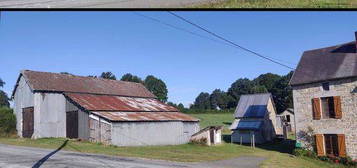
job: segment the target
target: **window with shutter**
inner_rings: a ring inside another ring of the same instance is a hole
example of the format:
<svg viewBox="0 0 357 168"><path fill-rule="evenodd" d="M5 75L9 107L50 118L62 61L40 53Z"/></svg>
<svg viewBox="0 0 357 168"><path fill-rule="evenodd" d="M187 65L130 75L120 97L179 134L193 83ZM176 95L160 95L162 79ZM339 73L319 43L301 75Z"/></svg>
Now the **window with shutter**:
<svg viewBox="0 0 357 168"><path fill-rule="evenodd" d="M320 99L318 98L313 98L312 101L313 118L314 120L318 120L321 119L321 115L320 104Z"/></svg>
<svg viewBox="0 0 357 168"><path fill-rule="evenodd" d="M335 96L333 97L334 111L334 117L337 119L341 119L342 117L341 104L341 100L340 96Z"/></svg>
<svg viewBox="0 0 357 168"><path fill-rule="evenodd" d="M338 143L338 156L342 157L346 157L346 150L345 139L345 135L343 134L339 134L337 135Z"/></svg>
<svg viewBox="0 0 357 168"><path fill-rule="evenodd" d="M325 150L326 155L331 156L338 156L339 154L338 143L337 139L337 135L335 134L324 134Z"/></svg>
<svg viewBox="0 0 357 168"><path fill-rule="evenodd" d="M318 156L323 156L325 155L324 148L324 144L323 140L324 138L322 134L317 134L315 135L315 139L316 151Z"/></svg>

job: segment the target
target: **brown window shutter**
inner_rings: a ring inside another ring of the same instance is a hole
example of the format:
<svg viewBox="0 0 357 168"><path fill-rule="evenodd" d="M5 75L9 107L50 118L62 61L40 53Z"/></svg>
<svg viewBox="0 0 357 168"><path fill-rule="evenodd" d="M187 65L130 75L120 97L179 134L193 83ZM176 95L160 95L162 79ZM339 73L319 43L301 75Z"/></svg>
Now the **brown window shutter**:
<svg viewBox="0 0 357 168"><path fill-rule="evenodd" d="M316 134L315 137L316 151L318 156L324 156L324 152L325 154L324 150L323 139L323 135L321 134Z"/></svg>
<svg viewBox="0 0 357 168"><path fill-rule="evenodd" d="M339 134L337 135L338 137L338 152L340 157L346 157L346 150L345 139L345 135L343 134Z"/></svg>
<svg viewBox="0 0 357 168"><path fill-rule="evenodd" d="M313 118L314 120L318 120L321 119L321 112L320 103L320 99L318 98L313 98L312 101L313 114Z"/></svg>
<svg viewBox="0 0 357 168"><path fill-rule="evenodd" d="M341 100L340 96L334 96L333 99L334 102L334 106L335 118L340 119L342 118L341 104Z"/></svg>

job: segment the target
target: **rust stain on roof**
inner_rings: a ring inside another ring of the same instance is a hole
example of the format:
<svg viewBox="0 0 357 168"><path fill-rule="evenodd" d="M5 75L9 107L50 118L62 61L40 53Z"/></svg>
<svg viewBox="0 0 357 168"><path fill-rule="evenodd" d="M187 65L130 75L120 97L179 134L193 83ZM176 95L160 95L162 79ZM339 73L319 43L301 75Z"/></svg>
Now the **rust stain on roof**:
<svg viewBox="0 0 357 168"><path fill-rule="evenodd" d="M185 114L178 112L103 112L93 111L92 113L99 116L107 119L111 121L199 121L199 120L186 114Z"/></svg>
<svg viewBox="0 0 357 168"><path fill-rule="evenodd" d="M125 97L117 96L99 95L87 94L69 93L65 93L65 97L66 96L87 110L92 111L122 111L129 112L127 111L144 112L156 112L160 111L163 112L170 112L174 111L177 112L178 110L174 107L161 102L159 100L152 98L143 98Z"/></svg>
<svg viewBox="0 0 357 168"><path fill-rule="evenodd" d="M66 92L81 93L102 94L109 95L113 95L135 97L140 97L155 98L156 96L154 95L141 84L139 83L105 79L89 77L77 76L65 74L54 73L33 71L27 70L21 71L21 73L34 91Z"/></svg>

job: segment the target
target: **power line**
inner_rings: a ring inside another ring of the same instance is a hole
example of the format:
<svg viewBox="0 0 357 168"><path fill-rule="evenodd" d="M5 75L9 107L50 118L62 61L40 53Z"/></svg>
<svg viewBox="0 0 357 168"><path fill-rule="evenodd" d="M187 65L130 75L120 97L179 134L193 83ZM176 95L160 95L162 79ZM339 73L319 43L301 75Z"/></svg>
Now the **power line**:
<svg viewBox="0 0 357 168"><path fill-rule="evenodd" d="M137 12L133 12L134 14L145 18L150 20L161 24L175 29L181 31L188 33L192 35L198 36L198 37L210 40L214 42L216 42L221 44L230 45L230 44L214 39L206 36L204 36L195 32L193 32L189 30L176 26L160 20L143 14Z"/></svg>
<svg viewBox="0 0 357 168"><path fill-rule="evenodd" d="M270 58L266 56L264 56L254 51L237 44L221 36L217 35L217 34L212 32L207 29L192 22L170 11L166 11L170 14L182 20L187 23L192 25L220 39L236 47L251 53L262 58L277 64L283 66L292 70L294 70L295 69L289 66L274 60L273 58Z"/></svg>

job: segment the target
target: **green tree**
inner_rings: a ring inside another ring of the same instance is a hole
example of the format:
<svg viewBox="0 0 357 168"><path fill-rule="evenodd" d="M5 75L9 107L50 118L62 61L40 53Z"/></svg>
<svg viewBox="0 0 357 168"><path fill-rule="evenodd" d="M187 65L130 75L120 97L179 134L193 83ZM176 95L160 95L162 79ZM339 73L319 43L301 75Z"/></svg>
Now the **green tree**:
<svg viewBox="0 0 357 168"><path fill-rule="evenodd" d="M179 103L177 107L179 110L179 111L184 112L186 111L186 109L182 103Z"/></svg>
<svg viewBox="0 0 357 168"><path fill-rule="evenodd" d="M75 75L68 72L60 72L60 74L73 75Z"/></svg>
<svg viewBox="0 0 357 168"><path fill-rule="evenodd" d="M5 83L0 77L0 87L2 87L6 84Z"/></svg>
<svg viewBox="0 0 357 168"><path fill-rule="evenodd" d="M279 113L283 112L286 108L293 108L293 104L292 89L289 85L289 82L292 76L293 72L293 70L286 75L282 76L279 80L275 82L274 87L271 92L272 92L273 96L277 111Z"/></svg>
<svg viewBox="0 0 357 168"><path fill-rule="evenodd" d="M8 95L2 90L0 90L0 107L4 106L9 107L10 105ZM5 84L5 83L0 77L0 88L2 88Z"/></svg>
<svg viewBox="0 0 357 168"><path fill-rule="evenodd" d="M280 81L281 76L280 76L276 74L270 73L265 73L267 74L263 74L254 79L253 81L257 87L258 84L260 88L261 87L264 86L266 88L267 92L272 92L273 88L274 90L275 84L279 79Z"/></svg>
<svg viewBox="0 0 357 168"><path fill-rule="evenodd" d="M142 79L140 77L133 75L129 73L124 74L121 78L121 81L127 81L139 83L143 83Z"/></svg>
<svg viewBox="0 0 357 168"><path fill-rule="evenodd" d="M152 75L148 75L145 79L144 84L146 88L156 96L157 96L158 99L163 102L166 102L168 98L167 96L168 92L166 85L162 80L157 78Z"/></svg>
<svg viewBox="0 0 357 168"><path fill-rule="evenodd" d="M5 135L6 136L13 134L16 132L16 118L13 112L13 110L7 107L0 107L0 135L3 136Z"/></svg>
<svg viewBox="0 0 357 168"><path fill-rule="evenodd" d="M108 71L109 72L102 72L102 75L101 73L100 78L108 79L115 80L116 80L116 77L113 73Z"/></svg>
<svg viewBox="0 0 357 168"><path fill-rule="evenodd" d="M201 92L196 98L194 103L192 107L196 109L211 109L210 96L210 94L205 92Z"/></svg>
<svg viewBox="0 0 357 168"><path fill-rule="evenodd" d="M251 93L267 93L268 91L266 87L261 85L256 85L251 88Z"/></svg>
<svg viewBox="0 0 357 168"><path fill-rule="evenodd" d="M250 80L247 78L241 78L235 81L235 82L231 84L231 86L228 90L228 95L232 96L235 100L233 104L229 105L234 107L236 106L238 101L239 101L240 96L244 94L248 94L252 93L252 89L254 86L254 82Z"/></svg>
<svg viewBox="0 0 357 168"><path fill-rule="evenodd" d="M234 99L229 95L225 92L219 89L216 89L211 93L210 98L211 109L218 109L216 108L222 109L226 109L230 108L230 104L234 102Z"/></svg>

